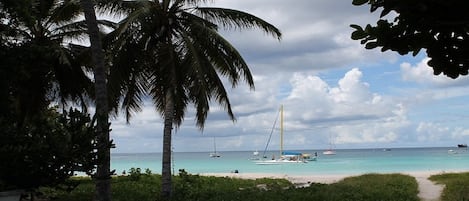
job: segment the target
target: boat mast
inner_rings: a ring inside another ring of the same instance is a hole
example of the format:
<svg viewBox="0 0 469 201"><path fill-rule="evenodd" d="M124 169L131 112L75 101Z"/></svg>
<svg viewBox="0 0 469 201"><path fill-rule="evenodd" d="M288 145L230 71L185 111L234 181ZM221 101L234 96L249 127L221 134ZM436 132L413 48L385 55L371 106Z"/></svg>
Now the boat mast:
<svg viewBox="0 0 469 201"><path fill-rule="evenodd" d="M216 139L217 138L213 137L214 147L214 154L216 155L217 154L216 147Z"/></svg>
<svg viewBox="0 0 469 201"><path fill-rule="evenodd" d="M271 130L269 137L264 150L263 153L263 158L264 158L268 157L266 156L266 152L271 140L273 132L275 131L273 130L276 130L277 121L278 121L280 114L280 110L278 111L273 124Z"/></svg>
<svg viewBox="0 0 469 201"><path fill-rule="evenodd" d="M283 105L281 105L280 110L280 156L283 155L283 134L284 130L283 125Z"/></svg>

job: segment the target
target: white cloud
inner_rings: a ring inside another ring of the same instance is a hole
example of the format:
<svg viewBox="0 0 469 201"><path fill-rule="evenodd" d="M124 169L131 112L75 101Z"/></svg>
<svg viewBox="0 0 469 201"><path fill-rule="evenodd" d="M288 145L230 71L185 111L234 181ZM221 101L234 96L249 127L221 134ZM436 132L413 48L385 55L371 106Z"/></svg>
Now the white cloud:
<svg viewBox="0 0 469 201"><path fill-rule="evenodd" d="M451 131L448 127L437 124L426 122L420 122L416 130L418 139L420 142L431 141L429 142L439 141L445 138L449 138L450 136Z"/></svg>
<svg viewBox="0 0 469 201"><path fill-rule="evenodd" d="M433 74L433 69L427 65L429 58L424 58L418 63L414 66L411 63L405 62L400 65L402 75L402 79L406 81L414 82L425 85L440 86L438 87L450 86L467 85L469 82L469 78L466 76L462 76L458 79L452 79L442 74L437 76Z"/></svg>

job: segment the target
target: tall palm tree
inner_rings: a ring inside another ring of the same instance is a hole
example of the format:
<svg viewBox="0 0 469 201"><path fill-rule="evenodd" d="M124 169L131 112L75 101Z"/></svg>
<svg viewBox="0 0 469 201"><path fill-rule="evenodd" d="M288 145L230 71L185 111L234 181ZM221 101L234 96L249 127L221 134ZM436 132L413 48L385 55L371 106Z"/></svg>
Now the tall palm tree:
<svg viewBox="0 0 469 201"><path fill-rule="evenodd" d="M125 77L129 79L114 79L123 81L111 87L112 93L124 95L122 99L124 109L130 118L130 112L140 109L144 95L148 93L164 119L162 171L162 199L170 199L171 193L171 134L174 127L181 126L188 104L194 104L196 109L197 126L202 130L209 111L209 104L213 100L224 106L230 118L235 119L228 96L220 76L227 77L233 88L243 79L253 90L254 84L250 70L240 54L231 44L218 33L219 25L228 28L242 29L249 28L258 28L280 40L281 34L277 28L263 20L250 14L232 9L204 7L199 6L205 0L145 0L133 1L112 0L105 8L112 13L120 12L126 16L120 23L120 27L110 34L113 38L111 51L115 57L125 56L126 60L114 59L111 71L118 70L124 73L115 77ZM113 107L117 107L115 101Z"/></svg>
<svg viewBox="0 0 469 201"><path fill-rule="evenodd" d="M98 157L97 172L95 177L96 183L95 200L100 201L111 201L111 186L110 179L111 181L110 160L110 148L112 147L112 143L110 140L109 132L108 97L107 93L106 72L104 59L104 52L102 46L100 34L93 1L91 0L80 0L85 15L85 19L88 27L88 32L90 40L93 66L94 66L93 71L95 82L96 104L97 132L97 153Z"/></svg>

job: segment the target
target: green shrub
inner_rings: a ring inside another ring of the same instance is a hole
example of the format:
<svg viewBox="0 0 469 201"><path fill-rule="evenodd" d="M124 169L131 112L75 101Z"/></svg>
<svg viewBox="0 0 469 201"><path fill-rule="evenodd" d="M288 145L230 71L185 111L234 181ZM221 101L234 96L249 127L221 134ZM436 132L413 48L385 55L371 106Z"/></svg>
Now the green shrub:
<svg viewBox="0 0 469 201"><path fill-rule="evenodd" d="M444 184L445 186L441 197L442 201L469 201L469 173L446 173L448 174L432 175L429 179L433 181L434 181L439 184Z"/></svg>
<svg viewBox="0 0 469 201"><path fill-rule="evenodd" d="M371 174L347 178L335 184L321 184L313 183L309 187L301 188L295 188L292 183L284 179L241 179L225 177L218 177L194 175L189 174L182 169L177 176L173 177L173 194L172 201L288 201L418 201L417 193L418 189L415 178L406 175L394 174L385 175ZM140 174L139 180L135 180L128 176L121 176L113 177L112 184L112 196L114 201L153 201L159 199L161 187L161 175ZM55 192L56 200L65 201L92 200L94 190L94 186L92 180L88 178L78 178L82 183L70 193L60 192Z"/></svg>
<svg viewBox="0 0 469 201"><path fill-rule="evenodd" d="M58 113L55 108L50 108L37 114L26 121L21 122L12 116L0 113L0 161L9 161L0 163L0 190L6 190L16 188L29 190L42 186L52 186L57 185L65 181L77 171L91 173L94 167L94 159L95 157L93 141L95 137L94 127L88 114L72 109L68 112Z"/></svg>

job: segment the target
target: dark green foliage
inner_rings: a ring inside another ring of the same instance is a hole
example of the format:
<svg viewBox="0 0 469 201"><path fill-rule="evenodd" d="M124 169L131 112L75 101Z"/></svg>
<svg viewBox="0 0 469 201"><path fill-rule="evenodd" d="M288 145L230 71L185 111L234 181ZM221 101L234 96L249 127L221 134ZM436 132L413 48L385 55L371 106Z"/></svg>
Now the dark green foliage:
<svg viewBox="0 0 469 201"><path fill-rule="evenodd" d="M139 181L142 176L151 175L151 170L147 168L146 170L145 168L145 173L142 173L141 169L139 168L132 168L129 171L129 173L128 178L132 181Z"/></svg>
<svg viewBox="0 0 469 201"><path fill-rule="evenodd" d="M445 185L441 198L442 201L465 201L469 200L469 173L448 173L446 174L434 175L430 177L430 180L434 181L439 184Z"/></svg>
<svg viewBox="0 0 469 201"><path fill-rule="evenodd" d="M14 115L0 115L0 162L0 189L32 189L42 186L53 186L61 183L73 175L75 171L90 172L94 169L94 146L93 142L94 138L94 128L91 123L89 115L80 112L76 110L71 110L62 114L57 113L54 109L50 109L37 114L29 120L20 124L15 120Z"/></svg>
<svg viewBox="0 0 469 201"><path fill-rule="evenodd" d="M66 40L75 39L84 33L85 29L82 22L76 22L76 16L81 12L74 1L40 0L26 0L22 1L10 0L0 0L0 12L4 13L0 17L0 40L2 47L0 51L0 74L8 78L2 83L7 88L1 88L2 95L7 92L9 96L4 96L0 98L13 98L15 102L14 108L22 117L28 117L47 107L51 101L61 101L65 103L70 100L79 102L84 105L88 103L83 99L91 94L91 80L82 69L81 61L77 59L77 54L64 45Z"/></svg>
<svg viewBox="0 0 469 201"><path fill-rule="evenodd" d="M336 193L337 199L332 200L348 200L352 201L363 200L386 200L390 201L395 200L410 200L416 201L420 199L417 197L418 191L418 185L415 179L409 176L398 174L389 174L385 175L377 174L368 174L357 177L346 178L341 182L331 185Z"/></svg>
<svg viewBox="0 0 469 201"><path fill-rule="evenodd" d="M375 26L368 24L363 28L357 25L350 25L356 30L351 34L352 39L361 41L365 48L370 49L381 47L381 51L385 51L389 50L397 52L402 55L411 53L415 56L419 53L421 49L425 49L428 57L430 58L428 65L432 67L435 75L443 74L452 78L456 78L460 75L467 75L469 68L469 14L469 1L452 0L353 0L353 4L358 6L369 3L371 12L381 9L381 13L380 18ZM390 13L397 13L396 17L389 22L385 17Z"/></svg>
<svg viewBox="0 0 469 201"><path fill-rule="evenodd" d="M239 179L224 177L211 177L189 174L183 170L179 170L179 175L173 178L174 184L174 193L171 200L176 201L241 201L339 201L419 201L417 195L418 191L417 184L414 178L405 175L395 174L384 175L372 174L348 178L337 183L328 185L313 183L310 187L302 188L295 188L293 184L283 179L258 179L254 180L246 179ZM161 176L142 174L141 178L137 181L133 180L128 176L124 176L114 177L112 181L113 189L113 200L126 201L153 201L155 197L159 197L161 185ZM81 178L82 184L69 194L61 191L47 191L47 195L54 195L60 201L69 201L87 200L92 194L92 184L90 178Z"/></svg>

